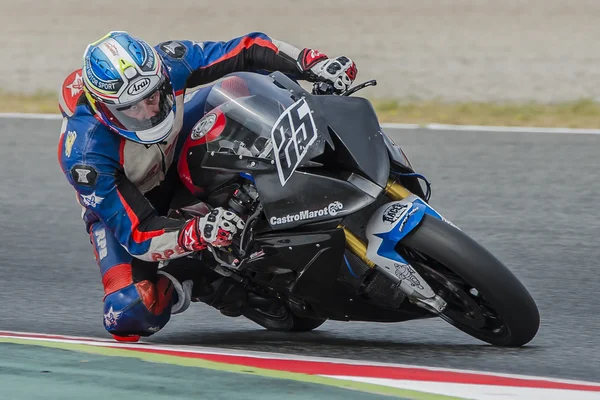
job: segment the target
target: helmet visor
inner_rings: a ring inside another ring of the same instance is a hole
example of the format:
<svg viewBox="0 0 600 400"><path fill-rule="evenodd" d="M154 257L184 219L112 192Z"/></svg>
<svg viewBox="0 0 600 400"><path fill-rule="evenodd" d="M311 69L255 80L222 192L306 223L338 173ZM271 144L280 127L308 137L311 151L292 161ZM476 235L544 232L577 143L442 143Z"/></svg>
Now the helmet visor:
<svg viewBox="0 0 600 400"><path fill-rule="evenodd" d="M98 103L106 118L117 127L121 129L140 133L144 131L153 130L164 122L170 115L173 110L174 96L170 80L163 77L157 88L141 99L133 103L125 104L114 104Z"/></svg>

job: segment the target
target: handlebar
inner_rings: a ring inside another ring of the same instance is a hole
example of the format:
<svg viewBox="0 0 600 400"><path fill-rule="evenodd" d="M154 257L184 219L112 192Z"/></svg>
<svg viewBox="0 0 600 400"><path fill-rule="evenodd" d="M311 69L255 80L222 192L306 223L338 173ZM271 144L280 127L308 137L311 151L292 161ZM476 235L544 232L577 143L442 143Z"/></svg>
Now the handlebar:
<svg viewBox="0 0 600 400"><path fill-rule="evenodd" d="M335 88L331 84L324 82L317 82L313 84L312 95L333 95L337 94ZM341 96L349 96L354 93L366 87L371 86L377 86L377 80L370 80L361 84L349 89L344 92L338 94Z"/></svg>
<svg viewBox="0 0 600 400"><path fill-rule="evenodd" d="M314 95L331 95L335 94L335 88L331 84L324 82L315 82L313 86L312 93Z"/></svg>

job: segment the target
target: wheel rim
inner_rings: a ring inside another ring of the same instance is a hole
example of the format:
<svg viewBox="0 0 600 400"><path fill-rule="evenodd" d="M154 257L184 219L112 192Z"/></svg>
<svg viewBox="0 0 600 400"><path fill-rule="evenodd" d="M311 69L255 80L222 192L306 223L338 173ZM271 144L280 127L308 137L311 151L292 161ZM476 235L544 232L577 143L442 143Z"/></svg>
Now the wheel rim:
<svg viewBox="0 0 600 400"><path fill-rule="evenodd" d="M411 264L431 287L433 291L447 302L447 307L439 317L462 330L474 332L487 337L499 338L510 336L509 328L494 308L485 298L478 289L438 261L415 251L411 250L407 257L411 260Z"/></svg>

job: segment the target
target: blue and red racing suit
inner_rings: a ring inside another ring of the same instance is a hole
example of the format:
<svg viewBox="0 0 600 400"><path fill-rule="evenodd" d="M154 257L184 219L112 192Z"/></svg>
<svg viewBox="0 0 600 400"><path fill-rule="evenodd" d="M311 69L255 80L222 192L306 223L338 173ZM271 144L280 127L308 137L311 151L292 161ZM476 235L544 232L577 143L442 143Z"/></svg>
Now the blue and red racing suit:
<svg viewBox="0 0 600 400"><path fill-rule="evenodd" d="M170 179L179 180L171 165L178 159L179 146L203 114L206 97L210 88L205 86L191 93L191 89L210 83L229 73L239 71L280 71L300 79L310 78L302 75L296 63L300 50L286 43L273 39L262 33L253 33L225 42L167 41L155 47L169 71L175 92L177 107L184 107L183 117L175 122L175 126L169 137L157 144L145 145L130 141L112 132L93 114L82 91L81 70L73 72L63 84L59 105L64 116L58 149L59 162L66 177L77 193L78 201L85 210L83 214L101 273L104 290L104 327L116 335L150 335L163 328L170 318L171 306L176 299L170 281L163 276L156 276L156 261L179 257L187 253L178 244L178 237L186 221L166 217L166 212L151 201L149 194L167 187Z"/></svg>

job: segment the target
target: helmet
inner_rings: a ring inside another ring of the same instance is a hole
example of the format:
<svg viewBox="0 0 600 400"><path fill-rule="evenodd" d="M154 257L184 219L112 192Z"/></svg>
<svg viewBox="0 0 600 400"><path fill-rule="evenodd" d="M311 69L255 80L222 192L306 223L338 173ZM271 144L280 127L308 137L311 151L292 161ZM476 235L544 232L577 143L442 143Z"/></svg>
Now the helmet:
<svg viewBox="0 0 600 400"><path fill-rule="evenodd" d="M85 94L92 108L97 115L110 129L129 140L145 144L159 143L172 133L176 117L175 93L167 70L157 52L145 42L130 36L127 32L113 31L87 47L84 53L83 78Z"/></svg>

